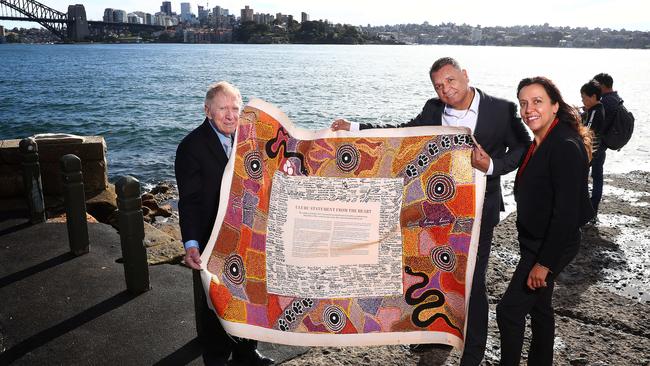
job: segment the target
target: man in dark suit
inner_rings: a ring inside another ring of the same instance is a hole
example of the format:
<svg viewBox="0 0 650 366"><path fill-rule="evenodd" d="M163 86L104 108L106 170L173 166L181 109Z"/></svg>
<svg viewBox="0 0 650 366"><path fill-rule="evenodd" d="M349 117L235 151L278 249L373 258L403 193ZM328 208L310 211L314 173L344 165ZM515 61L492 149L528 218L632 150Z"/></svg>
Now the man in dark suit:
<svg viewBox="0 0 650 366"><path fill-rule="evenodd" d="M231 337L225 332L214 312L208 307L206 295L200 279L201 262L200 255L207 245L217 213L222 176L233 146L233 137L239 123L239 116L242 100L240 93L235 87L226 82L220 82L209 86L205 99L205 119L203 123L187 135L178 146L175 163L175 172L179 193L179 208L181 233L186 253L184 260L187 266L193 269L194 296L197 333L204 347L203 359L207 365L226 365L232 354L232 363L238 365L271 365L274 361L261 355L256 349L257 341Z"/></svg>
<svg viewBox="0 0 650 366"><path fill-rule="evenodd" d="M427 101L420 114L413 119L403 124L378 126L352 123L344 119L337 120L331 125L334 130L350 130L383 127L443 126L463 126L471 129L478 144L472 153L472 165L487 174L487 183L483 207L478 252L469 304L467 330L464 352L461 361L461 365L478 365L483 358L487 339L488 304L485 280L494 227L499 221L499 213L503 208L503 202L500 183L500 176L515 170L530 139L525 127L518 116L516 107L514 103L490 96L478 89L470 86L466 70L462 69L455 59L447 57L436 60L430 70L430 77L438 97ZM425 350L432 347L418 345L410 347L415 351Z"/></svg>

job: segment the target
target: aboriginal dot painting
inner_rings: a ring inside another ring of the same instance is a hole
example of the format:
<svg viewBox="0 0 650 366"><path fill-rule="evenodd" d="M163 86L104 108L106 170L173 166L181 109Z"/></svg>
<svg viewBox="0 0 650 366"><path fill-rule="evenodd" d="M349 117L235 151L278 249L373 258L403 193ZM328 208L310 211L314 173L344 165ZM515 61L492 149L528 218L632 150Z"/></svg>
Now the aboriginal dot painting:
<svg viewBox="0 0 650 366"><path fill-rule="evenodd" d="M210 300L225 329L233 335L279 343L302 345L359 345L413 343L444 343L462 347L465 332L466 308L476 252L479 219L474 214L481 211L485 177L475 174L470 161L473 144L467 130L439 127L420 127L413 129L376 129L357 132L308 131L294 127L285 115L276 108L260 100L253 100L243 110L237 134L235 151L224 176L219 212L211 239L203 255L203 281ZM318 298L311 296L285 296L267 292L267 229L273 178L278 172L291 177L362 178L398 178L404 184L398 221L402 244L401 273L401 292L390 296L373 296L371 285L365 297Z"/></svg>

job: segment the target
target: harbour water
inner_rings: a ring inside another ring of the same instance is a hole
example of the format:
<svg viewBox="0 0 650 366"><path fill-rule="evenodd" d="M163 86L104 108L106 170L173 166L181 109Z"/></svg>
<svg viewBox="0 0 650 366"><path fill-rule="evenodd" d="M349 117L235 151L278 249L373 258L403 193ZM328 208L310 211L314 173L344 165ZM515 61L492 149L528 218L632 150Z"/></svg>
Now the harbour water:
<svg viewBox="0 0 650 366"><path fill-rule="evenodd" d="M22 45L0 44L0 139L20 138L46 132L104 136L108 144L109 180L125 174L134 175L146 183L173 179L173 162L178 141L203 120L203 98L207 85L217 80L229 80L240 88L245 101L256 96L277 105L299 126L312 129L326 128L335 118L343 117L354 121L380 123L405 121L417 115L426 100L435 94L428 77L428 69L435 58L452 55L467 69L471 83L488 93L515 101L515 89L520 78L544 74L556 82L569 102L580 104L579 87L597 73L606 71L614 77L615 86L636 118L635 136L621 152L608 153L605 172L624 172L634 170L650 170L649 148L644 142L650 137L650 108L646 102L650 97L650 50L572 49L450 46L236 45L232 44L192 45L175 44L95 45Z"/></svg>

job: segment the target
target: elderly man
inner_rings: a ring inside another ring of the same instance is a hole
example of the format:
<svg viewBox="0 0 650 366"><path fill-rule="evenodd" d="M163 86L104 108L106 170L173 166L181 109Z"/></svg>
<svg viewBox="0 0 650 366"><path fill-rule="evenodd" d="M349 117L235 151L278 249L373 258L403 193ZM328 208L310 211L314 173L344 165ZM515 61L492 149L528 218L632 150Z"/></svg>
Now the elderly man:
<svg viewBox="0 0 650 366"><path fill-rule="evenodd" d="M175 163L175 172L179 193L179 207L181 234L186 252L185 263L193 269L194 296L197 333L204 347L203 359L206 365L226 365L232 353L232 364L241 365L271 365L274 361L261 355L256 349L257 341L230 337L223 329L212 309L208 309L206 296L200 278L201 263L200 254L206 247L217 214L222 176L233 146L233 137L239 123L239 116L242 100L240 93L233 85L223 81L209 86L205 99L205 119L203 123L187 135L178 146Z"/></svg>
<svg viewBox="0 0 650 366"><path fill-rule="evenodd" d="M407 122L397 125L374 126L369 124L352 123L344 119L333 121L332 130L353 130L380 127L404 127L437 125L448 126L462 126L470 128L478 144L472 153L472 165L487 175L487 183L483 208L477 259L475 268L468 312L468 322L464 353L461 360L461 365L478 365L483 358L487 339L488 305L485 280L494 227L499 221L499 213L503 208L503 203L500 184L500 176L514 170L530 141L528 132L518 116L515 104L489 95L478 89L470 86L467 71L461 68L456 59L445 57L435 61L430 69L429 74L438 98L433 98L427 101L419 115ZM423 345L410 347L414 352L432 348Z"/></svg>

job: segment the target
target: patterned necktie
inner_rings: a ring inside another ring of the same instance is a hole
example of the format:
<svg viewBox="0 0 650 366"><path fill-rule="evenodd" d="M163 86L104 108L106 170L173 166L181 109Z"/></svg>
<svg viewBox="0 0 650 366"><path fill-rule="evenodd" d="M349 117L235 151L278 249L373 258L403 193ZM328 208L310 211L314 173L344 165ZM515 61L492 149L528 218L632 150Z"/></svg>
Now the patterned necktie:
<svg viewBox="0 0 650 366"><path fill-rule="evenodd" d="M233 143L233 139L232 135L227 137L229 138L223 143L223 147L226 154L228 158L230 157L232 150Z"/></svg>
<svg viewBox="0 0 650 366"><path fill-rule="evenodd" d="M225 152L228 158L230 157L231 149L231 144L230 139L222 144Z"/></svg>

